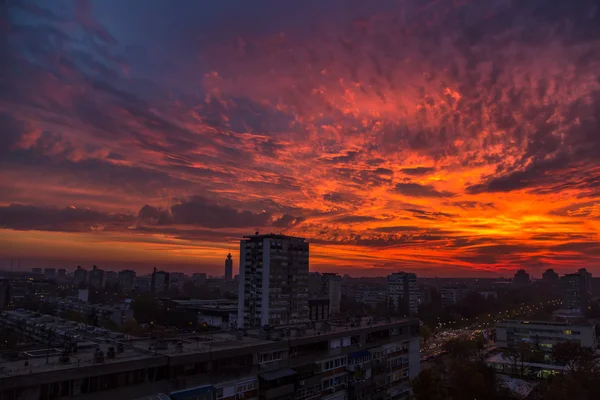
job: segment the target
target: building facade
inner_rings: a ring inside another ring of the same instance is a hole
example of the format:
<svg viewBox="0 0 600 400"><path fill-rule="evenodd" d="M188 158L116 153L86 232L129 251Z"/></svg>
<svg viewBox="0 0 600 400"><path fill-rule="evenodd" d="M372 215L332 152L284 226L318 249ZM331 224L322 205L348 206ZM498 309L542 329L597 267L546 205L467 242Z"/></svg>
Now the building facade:
<svg viewBox="0 0 600 400"><path fill-rule="evenodd" d="M89 273L89 283L91 287L95 289L99 289L103 287L104 283L104 271L98 268L94 265L92 270Z"/></svg>
<svg viewBox="0 0 600 400"><path fill-rule="evenodd" d="M575 341L586 347L596 349L595 324L579 325L575 325L563 322L545 321L533 321L509 320L496 323L496 342L498 347L512 347L523 341L539 345L541 349L551 352L553 345L567 341Z"/></svg>
<svg viewBox="0 0 600 400"><path fill-rule="evenodd" d="M81 347L76 353L43 351L44 357L30 358L26 369L22 360L2 363L4 373L0 377L0 398L26 400L42 399L129 400L164 393L163 398L175 400L305 400L312 399L335 400L399 400L408 398L410 380L420 372L418 320L401 320L381 323L364 319L334 329L318 330L301 327L271 332L269 337L260 337L255 331L247 331L245 335L222 333L212 339L210 335L180 336L171 340L158 340L151 338L112 340L108 343L100 342L89 348ZM58 326L56 321L3 312L0 323L21 330L29 336L46 341L48 326ZM110 331L97 334L111 336ZM63 337L51 336L57 341Z"/></svg>
<svg viewBox="0 0 600 400"><path fill-rule="evenodd" d="M118 285L120 290L126 293L130 293L134 289L134 285L136 276L136 272L132 270L121 270L118 274Z"/></svg>
<svg viewBox="0 0 600 400"><path fill-rule="evenodd" d="M591 274L584 269L582 269L575 273L566 275L561 278L564 294L564 304L566 308L580 311L582 313L586 313L590 299L590 292Z"/></svg>
<svg viewBox="0 0 600 400"><path fill-rule="evenodd" d="M77 266L77 267L73 274L73 280L75 285L82 285L87 283L87 270L83 269L81 266Z"/></svg>
<svg viewBox="0 0 600 400"><path fill-rule="evenodd" d="M442 306L446 307L458 304L461 300L465 298L468 291L467 287L462 285L444 285L441 289L441 296Z"/></svg>
<svg viewBox="0 0 600 400"><path fill-rule="evenodd" d="M262 235L258 234L251 236L245 236L240 243L240 258L238 300L238 328L245 328L305 322L309 320L308 295L309 245L303 238L272 234Z"/></svg>
<svg viewBox="0 0 600 400"><path fill-rule="evenodd" d="M395 309L403 313L411 314L413 315L417 313L418 303L418 291L416 274L411 273L399 272L388 275L387 279L388 285L388 300L394 305Z"/></svg>

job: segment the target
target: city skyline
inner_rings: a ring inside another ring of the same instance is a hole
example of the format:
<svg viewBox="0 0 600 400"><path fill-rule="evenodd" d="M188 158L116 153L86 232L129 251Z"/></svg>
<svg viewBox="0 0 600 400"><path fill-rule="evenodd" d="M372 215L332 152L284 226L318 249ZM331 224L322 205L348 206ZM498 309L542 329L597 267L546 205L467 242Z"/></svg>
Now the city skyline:
<svg viewBox="0 0 600 400"><path fill-rule="evenodd" d="M340 2L264 2L257 4L187 2L176 8L163 1L146 1L144 8L121 1L13 2L1 13L3 70L0 117L0 261L20 260L21 268L44 267L126 269L148 271L155 267L186 272L209 271L222 276L224 256L231 252L237 274L240 237L254 233L280 233L306 238L311 250L310 270L372 277L403 271L423 276L508 277L521 268L537 277L550 267L562 275L583 268L600 275L600 13L591 1L570 2L442 1L368 4L360 1Z"/></svg>

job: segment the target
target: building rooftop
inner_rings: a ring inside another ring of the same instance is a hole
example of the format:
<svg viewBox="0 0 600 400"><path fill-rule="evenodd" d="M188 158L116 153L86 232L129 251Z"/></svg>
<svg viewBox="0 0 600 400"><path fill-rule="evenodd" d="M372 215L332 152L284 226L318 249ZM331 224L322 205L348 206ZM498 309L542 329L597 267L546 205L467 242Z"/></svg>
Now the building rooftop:
<svg viewBox="0 0 600 400"><path fill-rule="evenodd" d="M251 235L243 236L244 239L256 239L261 238L261 239L265 238L282 239L294 239L304 241L305 239L306 238L291 236L280 234L268 233L270 234L259 234L258 231L255 235Z"/></svg>
<svg viewBox="0 0 600 400"><path fill-rule="evenodd" d="M69 359L61 361L62 346L57 344L48 350L36 350L26 357L29 364L25 365L25 359L14 361L0 359L0 378L96 366L105 366L110 369L110 365L129 361L144 360L144 363L163 362L168 357L199 354L225 350L231 350L279 343L283 341L321 337L326 341L328 336L338 336L345 332L382 327L392 325L396 327L403 326L409 323L416 324L415 319L397 319L374 321L370 316L351 320L337 320L312 324L306 327L290 326L273 328L267 332L259 330L247 330L245 336L242 331L220 331L182 335L166 338L141 338L131 337L123 339L114 339L114 332L103 330L103 332L89 332L80 328L81 324L68 322L68 326L74 329L79 335L77 341L77 352L69 355ZM3 316L10 314L36 322L43 319L48 320L47 324L54 324L58 327L63 327L64 321L50 316L36 317L27 312L10 311L3 313ZM119 343L123 344L124 352L115 354L115 358L107 358L109 346L117 349ZM96 357L97 348L104 353L104 360L100 362ZM56 319L61 321L51 322Z"/></svg>
<svg viewBox="0 0 600 400"><path fill-rule="evenodd" d="M537 325L554 326L558 327L563 326L568 326L572 327L573 326L590 327L594 326L594 323L575 323L568 321L551 321L529 320L504 320L497 323L497 325L510 324L514 324Z"/></svg>
<svg viewBox="0 0 600 400"><path fill-rule="evenodd" d="M152 358L152 355L147 352L141 352L137 349L126 346L123 353L116 354L115 358L107 358L108 347L116 347L116 343L96 343L94 347L81 349L69 356L69 360L65 362L61 362L60 358L61 350L57 348L47 349L44 351L37 351L36 356L27 359L28 365L25 365L25 360L11 361L0 362L0 377L9 376L7 377L40 373L51 371L67 370L75 368L82 368L92 366L112 364L128 361ZM97 362L96 357L96 348L104 352L104 358L103 362Z"/></svg>

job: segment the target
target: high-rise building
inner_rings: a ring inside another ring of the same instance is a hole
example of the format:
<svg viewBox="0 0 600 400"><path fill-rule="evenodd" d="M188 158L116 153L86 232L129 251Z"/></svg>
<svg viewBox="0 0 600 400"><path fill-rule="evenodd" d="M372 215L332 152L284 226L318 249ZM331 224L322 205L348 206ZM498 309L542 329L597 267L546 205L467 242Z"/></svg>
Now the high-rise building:
<svg viewBox="0 0 600 400"><path fill-rule="evenodd" d="M570 309L575 309L585 313L588 307L590 296L590 291L589 291L591 279L591 274L584 269L580 269L577 273L569 274L562 277L561 280L564 292L564 305Z"/></svg>
<svg viewBox="0 0 600 400"><path fill-rule="evenodd" d="M229 253L225 261L224 278L228 281L232 279L233 263L232 257L230 253Z"/></svg>
<svg viewBox="0 0 600 400"><path fill-rule="evenodd" d="M513 279L513 283L523 286L528 285L530 282L530 275L524 270L518 270L514 275Z"/></svg>
<svg viewBox="0 0 600 400"><path fill-rule="evenodd" d="M66 282L67 279L66 274L66 269L62 268L57 270L57 281L62 282Z"/></svg>
<svg viewBox="0 0 600 400"><path fill-rule="evenodd" d="M54 268L45 268L44 271L44 278L50 280L55 280L56 278L56 269Z"/></svg>
<svg viewBox="0 0 600 400"><path fill-rule="evenodd" d="M194 273L192 276L192 283L193 281L195 287L200 287L206 284L207 278L207 277L206 273Z"/></svg>
<svg viewBox="0 0 600 400"><path fill-rule="evenodd" d="M77 266L77 268L74 272L73 277L74 275L74 283L77 285L81 285L86 283L87 281L87 270L83 269L81 266Z"/></svg>
<svg viewBox="0 0 600 400"><path fill-rule="evenodd" d="M551 284L557 283L559 279L559 275L552 269L548 269L542 274L542 278L543 282Z"/></svg>
<svg viewBox="0 0 600 400"><path fill-rule="evenodd" d="M136 272L132 270L123 270L118 273L118 285L121 291L127 293L131 292L134 288L134 284L136 276Z"/></svg>
<svg viewBox="0 0 600 400"><path fill-rule="evenodd" d="M158 294L163 292L169 288L169 273L164 271L157 271L155 267L152 274L151 287L151 291Z"/></svg>
<svg viewBox="0 0 600 400"><path fill-rule="evenodd" d="M151 291L151 282L152 280L150 276L136 276L134 279L134 287L137 292L147 292Z"/></svg>
<svg viewBox="0 0 600 400"><path fill-rule="evenodd" d="M104 271L100 269L95 265L94 265L92 270L90 271L89 276L89 282L90 286L96 289L99 289L103 287L104 281Z"/></svg>
<svg viewBox="0 0 600 400"><path fill-rule="evenodd" d="M387 279L388 285L388 298L393 303L394 307L402 313L409 314L416 314L418 305L418 290L416 278L416 274L412 273L399 272L388 275Z"/></svg>
<svg viewBox="0 0 600 400"><path fill-rule="evenodd" d="M181 272L170 272L169 275L168 286L171 290L172 289L182 290L185 280L185 274Z"/></svg>
<svg viewBox="0 0 600 400"><path fill-rule="evenodd" d="M103 286L106 287L113 287L118 284L118 272L114 271L105 271L104 278Z"/></svg>
<svg viewBox="0 0 600 400"><path fill-rule="evenodd" d="M340 306L342 291L342 281L341 276L335 273L324 273L321 275L322 283L322 294L326 296L329 300L329 305L328 309L330 314L335 314L340 312Z"/></svg>
<svg viewBox="0 0 600 400"><path fill-rule="evenodd" d="M257 233L252 236L245 236L240 243L240 258L238 300L238 328L281 325L309 321L308 295L309 245L303 238L274 234L261 235Z"/></svg>

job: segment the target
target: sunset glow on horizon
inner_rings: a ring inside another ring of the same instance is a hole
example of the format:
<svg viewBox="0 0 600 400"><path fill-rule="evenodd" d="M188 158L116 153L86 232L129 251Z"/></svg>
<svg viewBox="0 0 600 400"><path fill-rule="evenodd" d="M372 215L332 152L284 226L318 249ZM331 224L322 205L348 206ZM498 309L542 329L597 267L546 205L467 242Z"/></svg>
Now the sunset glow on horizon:
<svg viewBox="0 0 600 400"><path fill-rule="evenodd" d="M11 260L21 260L22 266L74 266L129 267L148 272L152 266L220 274L226 254L231 250L236 263L240 237L261 231L306 237L311 244L311 269L360 275L381 275L401 270L424 276L509 276L521 267L537 277L548 267L562 273L583 268L600 275L600 10L594 1L567 2L488 0L345 2L243 2L149 1L145 2L95 1L17 1L0 15L2 66L0 101L0 257L6 269Z"/></svg>

